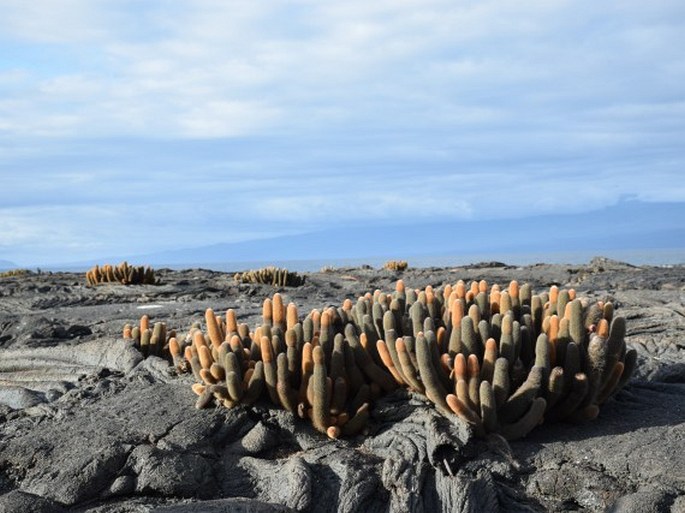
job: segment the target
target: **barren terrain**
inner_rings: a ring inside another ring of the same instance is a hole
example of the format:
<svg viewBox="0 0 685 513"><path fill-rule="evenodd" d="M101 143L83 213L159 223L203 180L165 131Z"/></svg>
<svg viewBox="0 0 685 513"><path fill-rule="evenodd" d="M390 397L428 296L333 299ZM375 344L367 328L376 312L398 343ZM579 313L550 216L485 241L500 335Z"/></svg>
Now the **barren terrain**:
<svg viewBox="0 0 685 513"><path fill-rule="evenodd" d="M275 289L271 286L236 284L231 274L202 270L158 270L160 285L126 286L111 284L87 287L84 274L46 273L0 278L0 512L140 512L315 511L471 512L492 511L685 512L685 267L636 267L599 258L583 266L541 264L519 268L494 263L455 268L410 269L400 274L366 267L307 274L304 286ZM582 295L611 301L627 320L627 343L638 351L638 370L629 385L603 407L597 420L581 424L543 424L521 441L475 440L463 422L440 415L424 398L400 390L374 404L367 435L334 442L314 431L309 424L263 402L252 408L196 410L191 376L176 374L165 359L145 358L121 336L123 324L137 321L143 313L183 332L210 307L218 311L233 308L241 320L253 326L260 319L262 300L276 290L303 311L335 304L375 289L391 290L399 276L411 287L482 278L503 285L514 279L540 290L554 284L574 288Z"/></svg>

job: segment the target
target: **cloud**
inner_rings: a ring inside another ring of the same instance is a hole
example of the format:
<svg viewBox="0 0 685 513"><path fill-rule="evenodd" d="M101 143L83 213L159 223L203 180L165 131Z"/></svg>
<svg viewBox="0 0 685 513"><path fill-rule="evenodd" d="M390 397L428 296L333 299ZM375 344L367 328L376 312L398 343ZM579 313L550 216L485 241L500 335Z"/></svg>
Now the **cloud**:
<svg viewBox="0 0 685 513"><path fill-rule="evenodd" d="M319 228L333 222L409 222L421 218L499 218L564 209L579 211L614 202L627 193L649 201L684 201L683 166L685 56L685 9L679 1L623 2L619 5L587 2L400 0L330 2L111 0L5 1L0 4L0 37L4 59L0 66L0 197L5 232L0 231L0 249L21 261L21 253L55 255L54 247L69 247L71 252L115 250L123 239L103 237L95 227L106 223L130 245L199 244ZM52 231L41 216L59 226Z"/></svg>
<svg viewBox="0 0 685 513"><path fill-rule="evenodd" d="M643 16L660 9L645 7L627 15L605 8L599 11L543 2L456 4L444 2L383 2L369 6L362 2L328 3L301 2L288 8L277 3L209 2L151 2L143 14L129 3L70 1L57 10L52 2L37 2L30 13L14 1L4 6L7 32L22 40L61 46L66 54L85 42L94 47L77 72L42 78L40 69L28 67L25 81L9 93L31 90L30 100L7 112L21 133L36 133L40 125L48 135L74 135L86 130L102 135L137 134L176 137L220 137L288 130L315 130L327 124L344 127L370 120L383 125L395 118L403 128L433 124L458 128L504 123L523 123L522 112L543 122L546 114L569 112L560 102L613 95L619 104L627 92L601 68L618 64L627 67L619 76L644 74L679 37L676 31L661 31L663 21L657 16L653 26L639 27L630 16ZM599 15L614 16L618 29L602 34L592 26ZM141 17L149 24L151 37L142 37L129 29ZM72 116L59 112L68 107Z"/></svg>
<svg viewBox="0 0 685 513"><path fill-rule="evenodd" d="M63 0L58 3L44 0L28 3L17 0L5 0L0 8L2 14L0 24L1 33L6 37L15 38L23 42L57 44L87 42L104 38L107 32L104 13L98 3L85 0Z"/></svg>
<svg viewBox="0 0 685 513"><path fill-rule="evenodd" d="M107 239L122 242L123 237L118 237L116 233L111 233L106 236L103 229L112 218L111 213L104 209L92 206L81 207L61 205L40 207L0 208L0 253L14 257L19 262L42 263L63 262L77 254L93 255L108 247ZM95 226L87 220L97 221L99 225ZM86 222L74 223L74 219L79 219ZM102 234L94 237L95 233Z"/></svg>
<svg viewBox="0 0 685 513"><path fill-rule="evenodd" d="M69 68L44 77L40 66L25 62L23 81L9 90L9 96L28 99L5 109L17 133L73 136L86 132L106 136L155 134L164 137L227 137L298 130L315 131L329 125L346 128L365 122L385 126L393 119L401 128L434 126L462 128L547 122L550 117L567 115L575 103L612 99L618 105L635 101L635 96L658 98L681 82L650 74L667 54L669 70L682 79L682 58L672 52L682 41L682 26L666 15L679 7L666 1L650 7L629 3L618 12L609 6L588 8L586 3L506 2L459 3L447 2L380 2L370 6L362 2L300 2L287 7L277 2L149 2L144 9L138 2L70 2L36 2L27 10L24 2L10 1L0 7L6 34L17 40L81 55L74 47L86 45L91 49ZM639 90L625 80L639 79ZM147 30L134 32L143 19Z"/></svg>

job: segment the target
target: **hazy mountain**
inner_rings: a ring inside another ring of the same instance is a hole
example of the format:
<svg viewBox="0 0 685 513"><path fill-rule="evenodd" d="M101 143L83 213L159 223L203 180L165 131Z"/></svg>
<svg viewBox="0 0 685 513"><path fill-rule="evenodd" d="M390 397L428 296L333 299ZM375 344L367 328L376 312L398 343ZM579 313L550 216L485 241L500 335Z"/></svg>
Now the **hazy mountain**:
<svg viewBox="0 0 685 513"><path fill-rule="evenodd" d="M548 253L581 250L597 251L619 249L685 248L685 203L647 203L635 201L623 201L615 205L583 213L566 214L561 212L551 215L492 220L440 221L398 226L384 225L345 226L318 232L235 243L219 243L207 246L128 257L129 261L157 265L173 265L260 261L313 260L374 257L405 258L424 255L434 256L479 253L492 253L494 259L498 253Z"/></svg>
<svg viewBox="0 0 685 513"><path fill-rule="evenodd" d="M10 261L6 260L0 259L0 271L8 270L17 268L18 266L14 263Z"/></svg>

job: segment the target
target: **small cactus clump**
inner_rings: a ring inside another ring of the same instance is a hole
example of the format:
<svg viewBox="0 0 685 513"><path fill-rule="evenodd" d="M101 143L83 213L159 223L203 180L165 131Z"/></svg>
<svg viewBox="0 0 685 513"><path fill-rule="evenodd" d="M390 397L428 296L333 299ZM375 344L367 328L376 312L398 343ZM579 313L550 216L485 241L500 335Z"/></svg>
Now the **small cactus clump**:
<svg viewBox="0 0 685 513"><path fill-rule="evenodd" d="M384 263L383 269L395 272L401 272L407 270L408 266L408 262L403 260L389 260Z"/></svg>
<svg viewBox="0 0 685 513"><path fill-rule="evenodd" d="M264 284L283 287L284 286L296 287L304 284L305 278L297 273L289 271L287 269L270 266L265 268L238 273L234 275L235 281L242 283L249 283Z"/></svg>
<svg viewBox="0 0 685 513"><path fill-rule="evenodd" d="M158 284L158 280L155 277L155 272L151 267L137 266L131 266L125 261L115 266L106 264L101 267L96 265L85 273L88 285L92 286L104 283L120 283L125 285L138 284Z"/></svg>
<svg viewBox="0 0 685 513"><path fill-rule="evenodd" d="M28 275L32 273L33 272L27 269L11 269L13 270L9 270L2 272L0 272L0 278L20 277Z"/></svg>
<svg viewBox="0 0 685 513"><path fill-rule="evenodd" d="M124 325L122 337L127 340L132 340L136 348L142 353L144 357L153 356L165 357L173 359L174 364L181 363L174 359L170 341L176 337L176 331L167 329L167 323L159 322L151 323L149 316L146 314L140 318L139 324L133 325L128 323Z"/></svg>

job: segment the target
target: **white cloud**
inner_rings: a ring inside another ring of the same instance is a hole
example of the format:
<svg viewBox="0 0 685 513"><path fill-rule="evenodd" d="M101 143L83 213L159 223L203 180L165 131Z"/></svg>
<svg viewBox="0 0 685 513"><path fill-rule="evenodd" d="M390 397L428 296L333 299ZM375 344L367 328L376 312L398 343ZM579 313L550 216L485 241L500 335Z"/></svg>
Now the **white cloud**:
<svg viewBox="0 0 685 513"><path fill-rule="evenodd" d="M196 137L225 137L238 136L248 133L255 133L260 128L266 125L279 116L278 109L256 102L242 102L215 100L196 106L188 106L186 111L179 121L179 131L181 136Z"/></svg>
<svg viewBox="0 0 685 513"><path fill-rule="evenodd" d="M96 219L106 220L120 233L134 232L140 222L173 245L172 237L199 244L216 240L216 228L206 229L208 217L234 227L222 240L321 226L330 219L397 219L400 223L423 215L457 219L547 212L556 209L563 194L564 207L578 212L632 193L645 200L684 200L683 164L685 56L685 10L678 1L641 2L630 0L617 5L592 2L403 0L314 2L238 1L6 0L0 4L0 33L5 61L0 66L0 197L7 241L0 248L73 246L102 251L113 246L96 235ZM50 232L40 221L45 214L63 227ZM16 211L9 206L37 209Z"/></svg>
<svg viewBox="0 0 685 513"><path fill-rule="evenodd" d="M102 7L105 5L101 2L85 0L62 0L58 1L44 0L39 0L28 2L21 0L3 0L0 10L0 33L6 36L11 36L25 42L55 44L88 42L105 37L108 31Z"/></svg>
<svg viewBox="0 0 685 513"><path fill-rule="evenodd" d="M41 206L39 207L0 208L0 253L10 260L23 264L64 262L77 255L92 255L99 254L115 245L120 245L126 242L123 236L118 236L116 230L107 234L106 227L114 219L106 210L95 206Z"/></svg>
<svg viewBox="0 0 685 513"><path fill-rule="evenodd" d="M683 41L675 23L666 31L658 7L627 6L628 14L576 3L520 2L484 2L476 4L447 2L302 2L286 6L277 2L152 2L145 4L73 0L66 2L34 2L25 10L25 2L11 1L0 7L6 34L22 42L51 45L51 50L69 57L71 69L49 71L31 63L12 72L24 76L4 97L30 100L16 103L4 113L16 134L92 135L113 136L134 134L174 137L220 137L296 130L318 130L328 124L344 126L371 118L372 123L390 124L399 108L404 124L466 127L507 117L513 122L529 116L566 115L570 105L592 98L613 99L618 104L633 100L634 93L610 73L618 63L627 77L643 73L643 65L656 62L672 44ZM674 56L667 65L682 78L682 58ZM641 93L655 96L647 91L662 80L645 78ZM592 26L603 22L619 27L599 33ZM80 55L77 45L88 44L88 55ZM147 31L134 32L143 18Z"/></svg>

